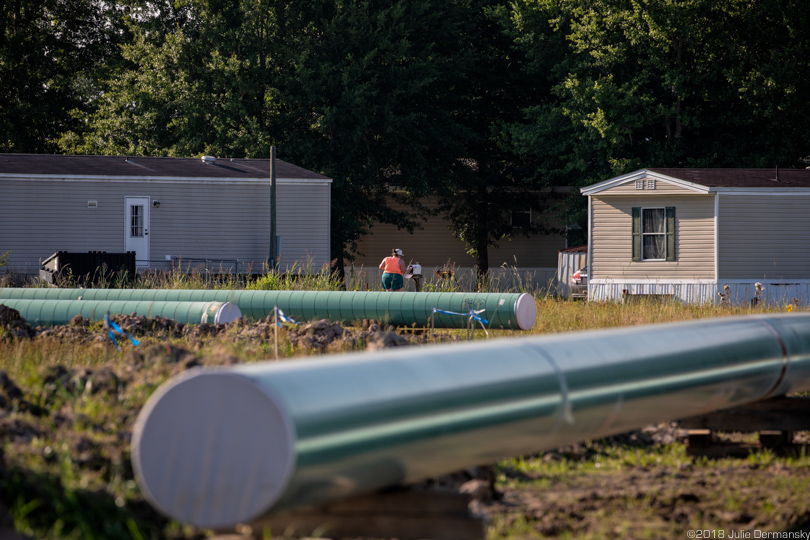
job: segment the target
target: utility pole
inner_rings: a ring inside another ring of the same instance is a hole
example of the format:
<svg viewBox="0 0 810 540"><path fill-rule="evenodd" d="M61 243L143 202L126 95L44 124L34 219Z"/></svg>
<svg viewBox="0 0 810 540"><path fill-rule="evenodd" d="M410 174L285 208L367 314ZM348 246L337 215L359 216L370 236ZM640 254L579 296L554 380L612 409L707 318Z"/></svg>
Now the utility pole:
<svg viewBox="0 0 810 540"><path fill-rule="evenodd" d="M276 221L276 169L275 165L276 155L276 147L271 145L270 170L271 187L270 190L270 209L271 213L270 220L270 248L268 260L268 271L274 271L276 267L277 252L278 250L277 242Z"/></svg>

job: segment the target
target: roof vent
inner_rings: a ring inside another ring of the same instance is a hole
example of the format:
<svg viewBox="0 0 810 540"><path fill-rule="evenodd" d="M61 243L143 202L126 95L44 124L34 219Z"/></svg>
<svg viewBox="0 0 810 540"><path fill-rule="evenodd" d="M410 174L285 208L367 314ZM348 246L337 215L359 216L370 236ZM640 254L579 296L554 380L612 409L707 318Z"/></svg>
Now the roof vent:
<svg viewBox="0 0 810 540"><path fill-rule="evenodd" d="M218 159L214 156L203 155L201 159L203 163L215 163Z"/></svg>

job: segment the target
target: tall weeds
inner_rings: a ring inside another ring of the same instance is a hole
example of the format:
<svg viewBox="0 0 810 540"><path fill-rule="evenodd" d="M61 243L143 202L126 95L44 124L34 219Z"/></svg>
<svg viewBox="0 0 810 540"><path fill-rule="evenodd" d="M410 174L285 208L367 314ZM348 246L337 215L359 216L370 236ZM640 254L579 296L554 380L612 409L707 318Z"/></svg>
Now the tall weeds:
<svg viewBox="0 0 810 540"><path fill-rule="evenodd" d="M775 313L787 310L775 305L766 305L754 307L747 305L732 306L687 304L675 299L651 299L643 298L629 303L613 302L587 302L569 301L549 296L544 296L536 299L538 314L535 325L531 332L535 334L552 333L671 322L759 313Z"/></svg>
<svg viewBox="0 0 810 540"><path fill-rule="evenodd" d="M297 260L291 267L284 272L266 272L261 276L247 284L246 289L251 290L321 290L325 291L342 290L343 286L339 279L331 274L326 264L318 272L314 271L312 260L300 266Z"/></svg>

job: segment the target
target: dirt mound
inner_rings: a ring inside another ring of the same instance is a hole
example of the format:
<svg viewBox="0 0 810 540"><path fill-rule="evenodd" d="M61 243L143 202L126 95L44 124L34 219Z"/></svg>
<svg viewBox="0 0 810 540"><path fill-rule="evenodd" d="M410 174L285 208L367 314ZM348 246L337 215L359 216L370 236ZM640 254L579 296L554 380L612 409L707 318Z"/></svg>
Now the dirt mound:
<svg viewBox="0 0 810 540"><path fill-rule="evenodd" d="M427 334L397 334L392 327L384 328L376 321L366 320L360 329L347 329L338 323L324 319L291 328L287 326L279 329L280 335L288 340L293 349L303 349L318 353L340 350L345 351L365 349L371 351L428 342ZM187 339L193 347L209 339L221 339L225 334L237 341L264 341L273 339L275 320L273 315L250 325L242 321L226 324L210 324L186 325L161 316L152 318L131 314L111 316L111 320L117 323L123 331L138 339L145 337L153 338L158 341L175 338ZM17 311L0 305L0 329L5 330L5 335L14 338L39 338L56 340L63 342L106 344L109 340L108 332L99 321L92 321L76 316L68 325L32 329ZM189 362L193 359L176 359L177 350L163 355L160 348L146 352L134 353L133 362L140 365L149 356L164 356L170 364L179 361ZM227 365L234 362L234 358L220 358L214 364ZM455 336L440 336L430 341L457 340Z"/></svg>
<svg viewBox="0 0 810 540"><path fill-rule="evenodd" d="M344 339L347 333L344 328L338 323L333 323L326 319L318 320L293 329L288 332L287 337L288 341L295 347L313 349L317 351L322 351L337 341Z"/></svg>
<svg viewBox="0 0 810 540"><path fill-rule="evenodd" d="M110 368L106 366L95 369L85 367L74 369L57 364L43 369L40 374L42 381L42 390L41 401L46 404L51 404L61 400L64 393L74 396L104 394L116 399L119 390L127 384L127 380L121 377Z"/></svg>
<svg viewBox="0 0 810 540"><path fill-rule="evenodd" d="M6 306L0 303L0 325L8 325L14 323L23 319L18 310L13 309Z"/></svg>
<svg viewBox="0 0 810 540"><path fill-rule="evenodd" d="M366 338L366 351L374 351L394 347L411 346L411 341L405 337L398 334L392 331L378 331L371 333Z"/></svg>
<svg viewBox="0 0 810 540"><path fill-rule="evenodd" d="M75 372L71 378L71 383L76 390L87 394L94 395L102 393L112 396L116 396L119 389L124 383L114 371L110 368L105 366L94 370L87 368L81 368Z"/></svg>
<svg viewBox="0 0 810 540"><path fill-rule="evenodd" d="M261 341L271 339L274 331L273 326L272 317L268 317L267 319L261 320L253 324L237 324L236 339L244 341L252 341L257 340Z"/></svg>
<svg viewBox="0 0 810 540"><path fill-rule="evenodd" d="M184 333L185 329L185 325L168 318L159 315L151 318L134 314L128 315L117 315L110 318L119 325L123 331L133 335L141 335L150 334L162 337L181 337Z"/></svg>
<svg viewBox="0 0 810 540"><path fill-rule="evenodd" d="M18 417L5 416L0 418L0 439L7 440L11 440L15 442L29 444L34 438L42 436L42 431L31 423L25 421L25 420Z"/></svg>
<svg viewBox="0 0 810 540"><path fill-rule="evenodd" d="M24 392L10 379L5 371L0 370L0 417L12 412L26 412L40 416L43 414L44 410L25 399Z"/></svg>
<svg viewBox="0 0 810 540"><path fill-rule="evenodd" d="M23 396L22 392L18 386L8 377L5 371L0 370L0 408L6 410L10 410L14 408L15 404L18 405Z"/></svg>
<svg viewBox="0 0 810 540"><path fill-rule="evenodd" d="M75 325L71 325L73 324L48 328L38 328L34 333L37 338L49 338L58 340L64 342L72 342L83 343L88 341L92 341L95 336L90 330L81 324ZM101 332L98 334L103 337L105 334Z"/></svg>
<svg viewBox="0 0 810 540"><path fill-rule="evenodd" d="M116 323L125 332L134 337L150 336L159 339L178 338L188 334L192 336L212 334L209 329L198 331L194 325L187 326L162 316L157 316L153 318L132 314L111 316L111 320ZM39 327L31 331L31 337L53 339L65 342L71 342L86 343L90 342L103 343L109 339L107 332L100 321L92 321L77 316L72 319L70 324L52 327Z"/></svg>
<svg viewBox="0 0 810 540"><path fill-rule="evenodd" d="M24 318L21 315L19 311L0 304L0 338L7 337L21 339L28 339L34 336L34 331Z"/></svg>
<svg viewBox="0 0 810 540"><path fill-rule="evenodd" d="M51 339L63 342L86 343L105 343L109 341L108 330L104 328L101 321L91 321L80 316L74 317L68 325L32 328L17 311L0 304L0 340L4 337L21 339L34 338ZM149 317L133 314L126 315L112 315L111 319L126 333L137 339L143 337L149 337L159 340L178 338L187 338L193 343L209 338L217 337L233 325L212 324L186 325L162 316Z"/></svg>
<svg viewBox="0 0 810 540"><path fill-rule="evenodd" d="M181 365L185 367L191 367L198 365L196 354L192 351L186 348L170 344L163 343L134 349L127 353L126 363L138 368L160 362L172 365Z"/></svg>
<svg viewBox="0 0 810 540"><path fill-rule="evenodd" d="M371 351L394 347L409 346L413 342L391 330L382 330L378 324L372 323L364 330L356 331L345 329L338 323L323 319L288 330L287 339L293 347L311 349L318 352L335 349L344 350L353 350L364 346L366 350Z"/></svg>
<svg viewBox="0 0 810 540"><path fill-rule="evenodd" d="M202 324L188 326L185 335L188 338L194 340L199 340L205 338L209 338L217 336L228 328L228 325L222 324L216 324L200 323Z"/></svg>

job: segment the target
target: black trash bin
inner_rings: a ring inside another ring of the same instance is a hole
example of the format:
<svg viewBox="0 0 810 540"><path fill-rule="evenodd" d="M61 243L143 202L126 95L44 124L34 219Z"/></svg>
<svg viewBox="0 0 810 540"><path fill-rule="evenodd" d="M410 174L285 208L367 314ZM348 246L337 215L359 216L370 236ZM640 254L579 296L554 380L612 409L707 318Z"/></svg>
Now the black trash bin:
<svg viewBox="0 0 810 540"><path fill-rule="evenodd" d="M90 251L86 253L74 253L63 251L58 251L45 260L39 274L42 280L55 285L69 273L76 280L79 285L90 286L98 282L103 278L109 278L118 274L122 271L126 271L130 276L134 276L136 271L134 251L122 253L110 253L103 251Z"/></svg>

